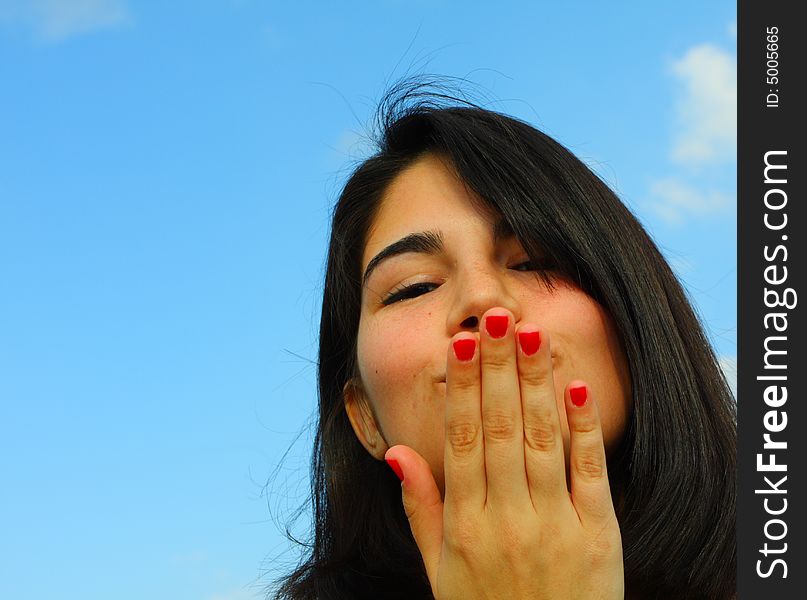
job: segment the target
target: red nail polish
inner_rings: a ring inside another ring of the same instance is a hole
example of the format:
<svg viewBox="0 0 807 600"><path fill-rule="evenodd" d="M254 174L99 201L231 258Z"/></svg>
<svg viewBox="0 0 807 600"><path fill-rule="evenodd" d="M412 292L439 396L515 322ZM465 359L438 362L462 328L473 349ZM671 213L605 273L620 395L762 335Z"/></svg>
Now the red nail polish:
<svg viewBox="0 0 807 600"><path fill-rule="evenodd" d="M523 352L527 355L531 355L537 352L541 343L540 332L536 331L532 332L521 332L518 334L519 342Z"/></svg>
<svg viewBox="0 0 807 600"><path fill-rule="evenodd" d="M492 338L502 338L506 333L508 326L509 319L508 315L490 315L485 319L487 331Z"/></svg>
<svg viewBox="0 0 807 600"><path fill-rule="evenodd" d="M472 338L468 338L466 339L460 339L455 341L453 345L455 356L461 361L470 361L474 356L476 344L476 340Z"/></svg>
<svg viewBox="0 0 807 600"><path fill-rule="evenodd" d="M405 478L401 469L397 460L393 459L386 459L387 463L395 473L401 482Z"/></svg>
<svg viewBox="0 0 807 600"><path fill-rule="evenodd" d="M576 406L581 407L586 403L587 399L587 389L585 385L581 386L570 388L570 395L572 403Z"/></svg>

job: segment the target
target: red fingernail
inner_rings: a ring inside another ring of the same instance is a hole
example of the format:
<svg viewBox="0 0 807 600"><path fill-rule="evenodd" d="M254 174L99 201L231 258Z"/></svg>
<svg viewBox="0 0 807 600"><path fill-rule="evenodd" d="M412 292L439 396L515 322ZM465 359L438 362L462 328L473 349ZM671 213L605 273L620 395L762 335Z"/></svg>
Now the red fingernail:
<svg viewBox="0 0 807 600"><path fill-rule="evenodd" d="M570 388L570 395L572 403L576 406L581 407L586 403L587 399L587 389L585 385L582 386Z"/></svg>
<svg viewBox="0 0 807 600"><path fill-rule="evenodd" d="M536 331L532 332L521 332L517 335L523 352L527 355L531 355L537 352L541 343L540 332Z"/></svg>
<svg viewBox="0 0 807 600"><path fill-rule="evenodd" d="M404 477L403 473L397 460L393 459L386 459L387 463L396 474L400 481L403 481Z"/></svg>
<svg viewBox="0 0 807 600"><path fill-rule="evenodd" d="M453 344L454 352L456 357L461 361L470 361L473 357L475 352L476 342L475 338L457 339Z"/></svg>
<svg viewBox="0 0 807 600"><path fill-rule="evenodd" d="M506 333L508 326L509 319L508 315L491 315L485 318L487 331L492 338L502 338Z"/></svg>

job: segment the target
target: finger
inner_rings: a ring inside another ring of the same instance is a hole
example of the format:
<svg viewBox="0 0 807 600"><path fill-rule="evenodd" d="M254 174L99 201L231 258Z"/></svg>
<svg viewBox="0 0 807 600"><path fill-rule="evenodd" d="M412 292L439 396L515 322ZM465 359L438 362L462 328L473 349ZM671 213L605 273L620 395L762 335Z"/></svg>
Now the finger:
<svg viewBox="0 0 807 600"><path fill-rule="evenodd" d="M462 332L453 337L448 349L446 377L444 472L445 488L445 504L448 510L461 510L482 506L485 500L486 483L480 399L481 393L479 367L479 342L476 333Z"/></svg>
<svg viewBox="0 0 807 600"><path fill-rule="evenodd" d="M427 462L415 451L407 446L397 445L386 451L385 459L401 480L403 506L416 542L423 558L429 580L436 581L443 538L443 503L431 470Z"/></svg>
<svg viewBox="0 0 807 600"><path fill-rule="evenodd" d="M615 517L608 479L606 461L600 417L597 404L585 383L581 381L572 381L567 386L565 393L565 403L570 433L570 477L572 502L584 527L588 529L595 527L599 528Z"/></svg>
<svg viewBox="0 0 807 600"><path fill-rule="evenodd" d="M530 496L536 512L545 511L562 500L568 502L563 439L560 419L555 393L550 341L548 335L531 324L523 324L518 329L518 365L523 417L524 449L526 471Z"/></svg>
<svg viewBox="0 0 807 600"><path fill-rule="evenodd" d="M484 316L480 336L481 349L482 425L484 435L485 469L487 480L487 502L497 505L512 505L520 500L529 503L529 493L525 468L522 411L516 354L514 318L509 310L498 307L489 310Z"/></svg>

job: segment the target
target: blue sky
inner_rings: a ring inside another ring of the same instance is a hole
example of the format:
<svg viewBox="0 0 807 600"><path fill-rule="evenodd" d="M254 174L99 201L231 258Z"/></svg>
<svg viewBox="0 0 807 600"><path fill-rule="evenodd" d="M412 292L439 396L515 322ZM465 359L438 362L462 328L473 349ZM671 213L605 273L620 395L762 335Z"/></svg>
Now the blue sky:
<svg viewBox="0 0 807 600"><path fill-rule="evenodd" d="M680 275L729 374L736 368L736 10L731 2L510 2L507 9L480 2L421 1L276 3L242 0L165 3L128 0L0 0L0 551L0 598L236 600L259 597L261 586L295 560L277 527L305 496L311 435L305 425L316 404L316 338L330 210L353 160L367 153L360 135L385 87L399 77L423 71L468 78L502 111L525 119L557 138L596 170L634 210ZM304 535L305 519L294 530Z"/></svg>

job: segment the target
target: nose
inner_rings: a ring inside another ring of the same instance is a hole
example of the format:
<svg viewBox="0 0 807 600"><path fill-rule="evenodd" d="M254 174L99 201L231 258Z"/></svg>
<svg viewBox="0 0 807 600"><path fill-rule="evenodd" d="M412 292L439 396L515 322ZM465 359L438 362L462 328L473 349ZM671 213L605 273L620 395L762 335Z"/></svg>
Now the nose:
<svg viewBox="0 0 807 600"><path fill-rule="evenodd" d="M507 309L513 314L516 323L521 320L521 308L517 299L513 294L504 269L496 265L485 265L476 263L463 272L458 272L457 283L455 287L455 297L448 316L448 329L451 336L460 331L478 331L483 314L491 308L500 307Z"/></svg>

